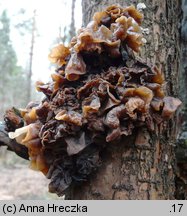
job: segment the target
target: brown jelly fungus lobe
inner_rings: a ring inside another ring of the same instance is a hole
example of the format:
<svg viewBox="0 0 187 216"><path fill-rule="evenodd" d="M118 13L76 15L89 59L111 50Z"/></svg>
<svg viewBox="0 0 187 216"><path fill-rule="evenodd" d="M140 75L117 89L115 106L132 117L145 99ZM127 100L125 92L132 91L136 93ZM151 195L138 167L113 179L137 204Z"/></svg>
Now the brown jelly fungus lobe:
<svg viewBox="0 0 187 216"><path fill-rule="evenodd" d="M49 185L49 190L62 196L70 186L87 180L97 169L101 164L100 152L110 144L117 142L124 136L132 135L134 128L146 126L150 131L154 131L155 126L171 118L182 102L178 99L171 97L165 95L163 87L165 83L163 75L156 67L150 66L134 57L133 52L138 52L143 43L142 40L142 30L141 25L144 15L133 6L123 8L118 5L112 5L105 10L94 14L93 19L86 27L81 28L71 42L67 47L61 44L53 48L49 56L49 60L57 66L56 72L51 75L52 79L49 83L37 82L35 87L39 92L43 92L45 96L43 100L39 103L30 102L25 109L12 109L7 111L5 115L5 119L10 138L15 139L19 143L27 147L30 158L30 164L31 168L43 172L51 181Z"/></svg>

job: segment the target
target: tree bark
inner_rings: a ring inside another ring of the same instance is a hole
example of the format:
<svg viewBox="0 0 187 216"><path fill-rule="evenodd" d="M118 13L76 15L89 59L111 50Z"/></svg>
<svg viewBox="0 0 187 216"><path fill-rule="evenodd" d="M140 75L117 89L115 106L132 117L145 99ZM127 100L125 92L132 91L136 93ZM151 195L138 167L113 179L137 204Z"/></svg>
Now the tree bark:
<svg viewBox="0 0 187 216"><path fill-rule="evenodd" d="M178 166L179 168L179 172L177 180L178 192L178 196L184 198L182 199L187 199L187 147L187 90L186 86L187 82L187 46L186 48L187 40L187 0L182 0L182 11L183 16L181 24L181 60L180 67L179 88L179 94L183 102L183 108L181 114L182 121L182 125L180 133L178 140L178 147L176 153Z"/></svg>
<svg viewBox="0 0 187 216"><path fill-rule="evenodd" d="M134 133L131 137L127 137L119 143L108 146L102 156L103 161L102 165L96 173L91 177L89 181L82 185L74 188L68 199L175 199L176 193L175 183L176 173L176 166L175 149L176 137L178 133L178 120L177 115L168 123L160 125L154 133L150 133L146 128L142 128ZM179 28L179 23L181 12L181 2L170 0L145 0L144 2L148 8L145 11L145 19L143 27L149 28L150 34L146 37L147 43L142 50L140 56L150 63L155 64L164 72L167 86L166 91L167 95L177 96L178 92L179 63L180 53L179 39L180 35ZM99 11L111 4L120 3L123 7L126 3L122 0L82 0L83 12L83 25L85 25L90 21L92 16L95 11ZM132 0L127 4L139 2Z"/></svg>

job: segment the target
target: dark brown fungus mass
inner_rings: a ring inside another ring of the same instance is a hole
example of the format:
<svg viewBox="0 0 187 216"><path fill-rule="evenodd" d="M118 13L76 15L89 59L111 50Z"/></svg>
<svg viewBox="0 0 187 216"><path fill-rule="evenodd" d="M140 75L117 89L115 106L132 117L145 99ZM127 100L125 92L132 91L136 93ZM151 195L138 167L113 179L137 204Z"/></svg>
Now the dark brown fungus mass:
<svg viewBox="0 0 187 216"><path fill-rule="evenodd" d="M50 179L49 190L62 196L70 186L87 180L95 172L102 162L100 153L107 147L107 143L114 143L119 141L122 136L130 136L133 132L134 128L145 126L150 130L154 131L156 125L171 118L181 103L179 99L171 97L165 95L163 87L165 85L163 74L155 67L150 66L134 57L133 51L138 52L143 42L142 30L141 26L143 15L133 6L123 8L117 5L112 5L104 11L95 13L93 20L86 27L79 30L77 36L73 38L69 46L67 47L61 44L54 48L49 56L50 61L57 64L56 72L52 74L52 80L48 83L36 82L36 90L44 93L45 97L39 104L31 102L25 109L16 109L8 110L5 115L5 120L10 138L15 139L19 143L27 147L29 152L31 168L41 171Z"/></svg>

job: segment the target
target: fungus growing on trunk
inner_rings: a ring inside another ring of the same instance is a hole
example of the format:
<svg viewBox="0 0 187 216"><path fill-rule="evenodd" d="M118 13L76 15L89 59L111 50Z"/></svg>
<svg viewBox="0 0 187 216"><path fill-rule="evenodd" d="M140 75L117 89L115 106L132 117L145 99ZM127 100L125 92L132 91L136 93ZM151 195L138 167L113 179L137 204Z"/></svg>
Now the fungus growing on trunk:
<svg viewBox="0 0 187 216"><path fill-rule="evenodd" d="M143 39L141 27L143 16L134 6L123 8L117 5L112 5L104 11L95 13L92 21L85 28L81 28L68 47L61 44L52 50L49 59L53 63L57 63L58 67L55 74L52 74L52 80L48 83L37 82L36 86L37 90L43 92L45 97L40 104L32 104L25 109L20 111L10 110L5 114L6 123L10 138L15 139L18 143L27 147L30 158L32 168L42 171L51 181L49 186L49 190L62 196L68 188L73 185L87 180L97 169L102 164L101 151L103 152L109 143L113 143L117 142L124 136L130 136L133 132L134 128L145 126L151 131L155 131L155 126L172 117L175 112L181 103L179 99L171 97L165 96L163 87L165 83L162 73L155 67L136 59L133 55L133 51L138 52L143 43Z"/></svg>

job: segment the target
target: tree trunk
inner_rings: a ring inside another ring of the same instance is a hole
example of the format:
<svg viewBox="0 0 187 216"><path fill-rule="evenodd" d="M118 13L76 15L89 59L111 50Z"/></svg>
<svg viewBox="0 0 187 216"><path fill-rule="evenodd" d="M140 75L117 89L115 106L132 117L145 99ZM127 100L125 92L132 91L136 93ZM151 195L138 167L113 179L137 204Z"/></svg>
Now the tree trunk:
<svg viewBox="0 0 187 216"><path fill-rule="evenodd" d="M76 0L72 0L71 11L71 21L69 33L71 39L72 38L74 37L76 32L75 25L75 16L74 18L75 6Z"/></svg>
<svg viewBox="0 0 187 216"><path fill-rule="evenodd" d="M31 92L32 86L32 78L33 62L34 47L36 32L36 10L33 11L32 25L32 29L31 32L32 30L31 41L30 52L29 56L30 54L29 61L29 69L27 79L28 84L27 89L27 101L30 102L31 100L31 94L32 90Z"/></svg>
<svg viewBox="0 0 187 216"><path fill-rule="evenodd" d="M176 153L178 166L179 168L179 176L177 179L177 184L179 189L178 191L179 197L182 197L183 199L187 199L187 147L187 90L186 86L187 82L187 46L186 48L187 40L187 0L182 0L182 5L183 17L181 25L181 59L180 68L179 87L180 91L179 94L183 102L183 107L181 115L182 117L182 125L181 132L178 139L178 147Z"/></svg>
<svg viewBox="0 0 187 216"><path fill-rule="evenodd" d="M121 143L108 146L103 156L103 162L100 168L90 180L81 186L75 187L71 194L70 199L175 199L176 193L175 183L176 173L175 145L177 133L178 123L177 115L169 123L160 125L157 129L155 133L150 133L146 128L142 128L134 133L131 137L126 137ZM181 12L181 2L170 0L145 0L144 2L148 8L145 11L145 19L143 27L149 28L150 34L146 37L147 43L142 50L141 56L149 62L157 65L164 72L167 83L166 94L174 96L177 96L179 71L179 59L180 55L179 38L179 23ZM120 0L82 0L83 12L83 25L85 25L90 21L92 16L95 11L99 11L111 4L120 3L123 7L126 1ZM127 3L136 3L139 1L132 0Z"/></svg>

